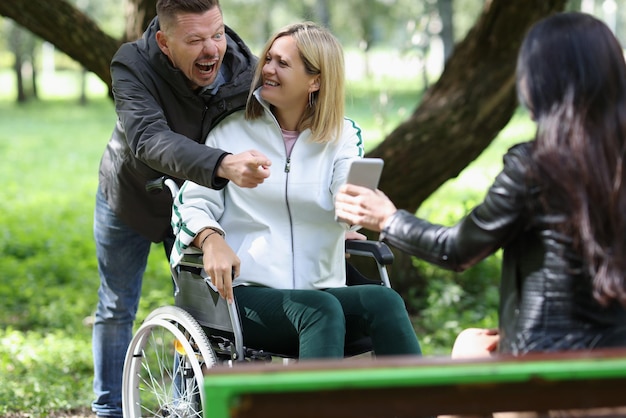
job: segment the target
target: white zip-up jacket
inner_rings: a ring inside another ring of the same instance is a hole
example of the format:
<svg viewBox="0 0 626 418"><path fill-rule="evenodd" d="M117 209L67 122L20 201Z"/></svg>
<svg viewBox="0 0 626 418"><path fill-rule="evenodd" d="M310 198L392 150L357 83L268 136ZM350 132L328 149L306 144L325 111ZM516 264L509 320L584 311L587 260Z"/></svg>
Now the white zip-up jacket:
<svg viewBox="0 0 626 418"><path fill-rule="evenodd" d="M257 285L285 289L319 289L345 286L345 235L348 225L336 221L334 215L334 195L346 180L349 163L352 159L362 157L364 152L360 128L351 120L345 119L341 137L329 143L322 144L310 142L310 130L302 131L288 158L281 130L275 118L265 103L265 115L255 120L245 120L243 112L237 112L225 119L209 134L206 144L236 154L253 149L260 151L272 161L270 177L255 188L241 188L231 182L222 190L214 190L186 181L174 202L172 221L177 240L172 256L172 262L176 266L185 251L194 251L190 246L195 236L204 228L211 227L224 231L227 242L241 260L240 274L233 285Z"/></svg>

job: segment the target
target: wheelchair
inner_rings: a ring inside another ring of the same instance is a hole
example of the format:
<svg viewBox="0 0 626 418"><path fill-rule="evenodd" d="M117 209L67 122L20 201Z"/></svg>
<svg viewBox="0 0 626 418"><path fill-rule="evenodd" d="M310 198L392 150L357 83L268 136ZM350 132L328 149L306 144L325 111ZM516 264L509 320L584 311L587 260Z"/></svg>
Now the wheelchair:
<svg viewBox="0 0 626 418"><path fill-rule="evenodd" d="M297 360L297 346L292 352L284 353L267 352L261 347L248 347L244 345L241 324L236 303L229 304L209 285L209 281L200 275L203 267L202 254L199 250L185 255L179 265L171 268L174 285L174 305L158 307L146 317L135 333L128 348L124 365L122 388L123 415L128 418L145 417L203 417L204 392L203 388L204 374L208 369L221 366L232 367L240 363L258 361L268 362ZM370 280L346 262L348 285L375 284L391 287L386 267L393 262L393 253L385 244L377 241L347 240L346 245L346 254L371 258L376 265L379 275L378 280ZM371 341L368 336L345 346L345 356L350 357L371 352ZM178 186L170 179L160 179L175 196Z"/></svg>

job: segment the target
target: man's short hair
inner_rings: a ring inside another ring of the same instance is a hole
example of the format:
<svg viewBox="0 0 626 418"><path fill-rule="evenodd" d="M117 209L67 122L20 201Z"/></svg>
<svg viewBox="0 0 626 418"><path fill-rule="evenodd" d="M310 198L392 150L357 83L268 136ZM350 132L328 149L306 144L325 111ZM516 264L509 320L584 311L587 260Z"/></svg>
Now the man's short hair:
<svg viewBox="0 0 626 418"><path fill-rule="evenodd" d="M196 13L200 14L210 10L216 7L220 8L219 0L158 0L156 6L156 11L161 27L167 26L176 18L179 13Z"/></svg>

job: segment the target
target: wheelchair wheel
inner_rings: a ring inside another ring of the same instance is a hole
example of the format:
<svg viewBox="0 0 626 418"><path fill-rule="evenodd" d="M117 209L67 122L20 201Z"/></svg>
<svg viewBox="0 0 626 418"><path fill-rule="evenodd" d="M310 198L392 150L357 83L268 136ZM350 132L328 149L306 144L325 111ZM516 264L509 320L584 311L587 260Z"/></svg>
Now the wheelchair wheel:
<svg viewBox="0 0 626 418"><path fill-rule="evenodd" d="M131 341L125 360L122 387L123 417L133 418L142 417L193 417L202 418L202 407L204 399L203 380L203 370L213 367L216 363L216 356L203 329L187 311L174 306L164 306L153 311L144 321Z"/></svg>

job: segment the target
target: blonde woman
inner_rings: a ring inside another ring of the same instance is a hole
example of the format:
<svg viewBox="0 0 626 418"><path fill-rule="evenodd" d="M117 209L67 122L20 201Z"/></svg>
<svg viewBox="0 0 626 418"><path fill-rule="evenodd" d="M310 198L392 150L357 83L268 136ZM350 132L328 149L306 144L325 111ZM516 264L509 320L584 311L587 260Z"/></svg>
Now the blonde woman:
<svg viewBox="0 0 626 418"><path fill-rule="evenodd" d="M350 161L363 155L363 146L359 128L353 121L344 118L344 64L342 47L329 31L313 23L306 22L288 26L271 37L261 54L245 111L226 118L208 137L207 146L222 147L232 153L253 149L270 159L272 165L260 163L258 169L270 174L259 187L246 189L230 184L221 192L187 182L175 202L173 220L177 241L173 263L190 245L202 249L204 268L214 287L231 303L236 298L241 315L245 345L276 352L292 352L295 346L300 359L344 357L345 344L364 335L371 336L375 355L421 354L420 347L402 299L395 291L380 285L345 286L344 238L349 225L335 221L334 195L346 178Z"/></svg>

